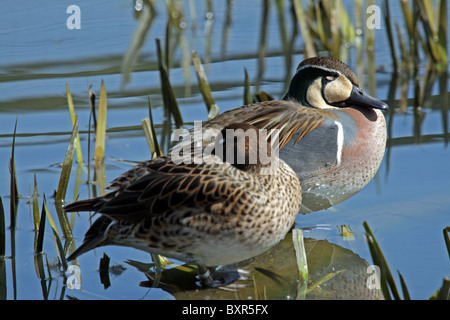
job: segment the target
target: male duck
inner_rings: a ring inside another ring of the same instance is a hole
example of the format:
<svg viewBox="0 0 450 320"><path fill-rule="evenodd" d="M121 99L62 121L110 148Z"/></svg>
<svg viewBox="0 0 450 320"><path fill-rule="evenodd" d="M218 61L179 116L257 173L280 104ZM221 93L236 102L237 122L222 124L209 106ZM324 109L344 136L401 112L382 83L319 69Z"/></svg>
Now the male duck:
<svg viewBox="0 0 450 320"><path fill-rule="evenodd" d="M381 101L370 96L360 89L355 75L345 63L330 57L312 57L301 62L292 80L288 91L282 100L271 101L239 107L225 112L202 124L202 130L213 128L219 130L224 126L237 120L251 124L259 128L278 129L281 148L279 155L297 174L302 186L302 203L301 214L328 208L345 200L357 193L374 177L381 163L384 154L386 142L386 124L382 111L388 109L387 105Z"/></svg>
<svg viewBox="0 0 450 320"><path fill-rule="evenodd" d="M238 262L260 254L277 244L291 228L301 205L301 188L296 173L280 159L268 152L272 163L262 162L259 150L265 142L268 151L272 150L266 139L239 143L252 129L259 138L259 131L248 123L230 124L222 131L223 137L231 130L237 138L233 141L224 138L216 140L216 151L209 155L199 154L203 157L200 162L175 163L171 154L145 162L126 172L114 181L110 187L113 191L102 197L79 201L65 206L64 211L94 211L101 214L86 233L83 244L67 258L71 260L92 249L107 245L119 245L128 246L198 265L202 283L208 286L223 285L215 272L210 273L211 267ZM253 155L258 155L255 161L251 160ZM238 164L236 159L245 159ZM196 155L186 153L188 157ZM227 153L231 149L231 156Z"/></svg>

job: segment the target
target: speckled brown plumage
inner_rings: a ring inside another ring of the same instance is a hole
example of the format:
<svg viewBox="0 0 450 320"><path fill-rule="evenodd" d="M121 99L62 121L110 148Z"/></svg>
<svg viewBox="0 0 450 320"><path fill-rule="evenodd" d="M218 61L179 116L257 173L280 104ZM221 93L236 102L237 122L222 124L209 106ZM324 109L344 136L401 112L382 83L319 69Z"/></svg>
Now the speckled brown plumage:
<svg viewBox="0 0 450 320"><path fill-rule="evenodd" d="M129 246L203 266L216 266L240 261L262 253L280 241L292 226L301 204L301 189L298 179L292 169L276 157L276 164L271 164L272 174L260 174L265 167L260 162L246 166L246 170L242 170L227 162L192 164L175 164L170 154L143 163L128 171L112 182L110 193L103 197L79 201L66 206L64 211L94 211L101 214L86 234L84 242L69 258L69 261L96 247L107 245L118 245ZM241 127L257 128L242 123ZM253 150L243 150L248 154Z"/></svg>

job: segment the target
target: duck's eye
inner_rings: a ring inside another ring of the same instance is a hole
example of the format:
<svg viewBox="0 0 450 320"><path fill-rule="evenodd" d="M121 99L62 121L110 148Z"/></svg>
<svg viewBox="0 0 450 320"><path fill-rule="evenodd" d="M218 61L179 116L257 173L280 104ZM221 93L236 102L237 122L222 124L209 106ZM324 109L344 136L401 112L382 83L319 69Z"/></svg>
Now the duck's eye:
<svg viewBox="0 0 450 320"><path fill-rule="evenodd" d="M332 82L338 78L338 76L328 75L323 77L322 78L322 88L325 89L325 88L328 84Z"/></svg>

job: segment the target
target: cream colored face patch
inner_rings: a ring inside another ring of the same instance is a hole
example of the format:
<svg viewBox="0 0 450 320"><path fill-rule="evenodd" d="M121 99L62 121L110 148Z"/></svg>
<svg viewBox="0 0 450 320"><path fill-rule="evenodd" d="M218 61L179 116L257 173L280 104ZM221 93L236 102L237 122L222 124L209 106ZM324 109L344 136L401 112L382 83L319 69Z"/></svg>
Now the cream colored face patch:
<svg viewBox="0 0 450 320"><path fill-rule="evenodd" d="M350 97L353 86L350 80L348 80L344 75L340 75L336 79L328 83L325 88L324 92L325 98L328 103L334 103L341 102L346 100Z"/></svg>
<svg viewBox="0 0 450 320"><path fill-rule="evenodd" d="M319 108L328 108L330 107L323 98L322 95L322 78L318 78L308 87L306 97L309 104L314 107Z"/></svg>

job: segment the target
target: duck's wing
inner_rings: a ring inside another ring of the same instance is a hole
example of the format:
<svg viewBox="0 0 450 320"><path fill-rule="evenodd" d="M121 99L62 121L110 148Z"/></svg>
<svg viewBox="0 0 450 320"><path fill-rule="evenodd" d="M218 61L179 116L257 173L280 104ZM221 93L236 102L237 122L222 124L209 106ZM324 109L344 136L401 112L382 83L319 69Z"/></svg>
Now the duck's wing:
<svg viewBox="0 0 450 320"><path fill-rule="evenodd" d="M121 177L115 180L112 185L116 189L103 197L81 201L67 206L65 210L70 211L93 210L116 220L121 220L131 222L137 222L147 217L160 215L184 207L204 207L206 212L214 204L221 202L242 191L242 187L232 175L238 170L227 163L206 165L202 164L174 164L169 157L162 157L147 162L126 173Z"/></svg>
<svg viewBox="0 0 450 320"><path fill-rule="evenodd" d="M251 124L260 129L268 129L268 136L274 138L276 133L278 136L280 149L284 146L296 135L296 140L294 143L298 142L302 137L316 128L323 125L326 117L334 118L335 114L327 110L317 109L306 107L294 101L276 100L256 104L244 106L227 111L204 123L203 125L204 129L211 128L220 130L229 123L237 120Z"/></svg>
<svg viewBox="0 0 450 320"><path fill-rule="evenodd" d="M261 129L267 129L269 135L273 138L277 135L280 149L286 145L295 135L296 137L295 143L297 143L302 137L323 124L325 119L324 110L321 110L305 107L297 103L291 103L284 101L278 101L261 112L246 119L247 122Z"/></svg>

